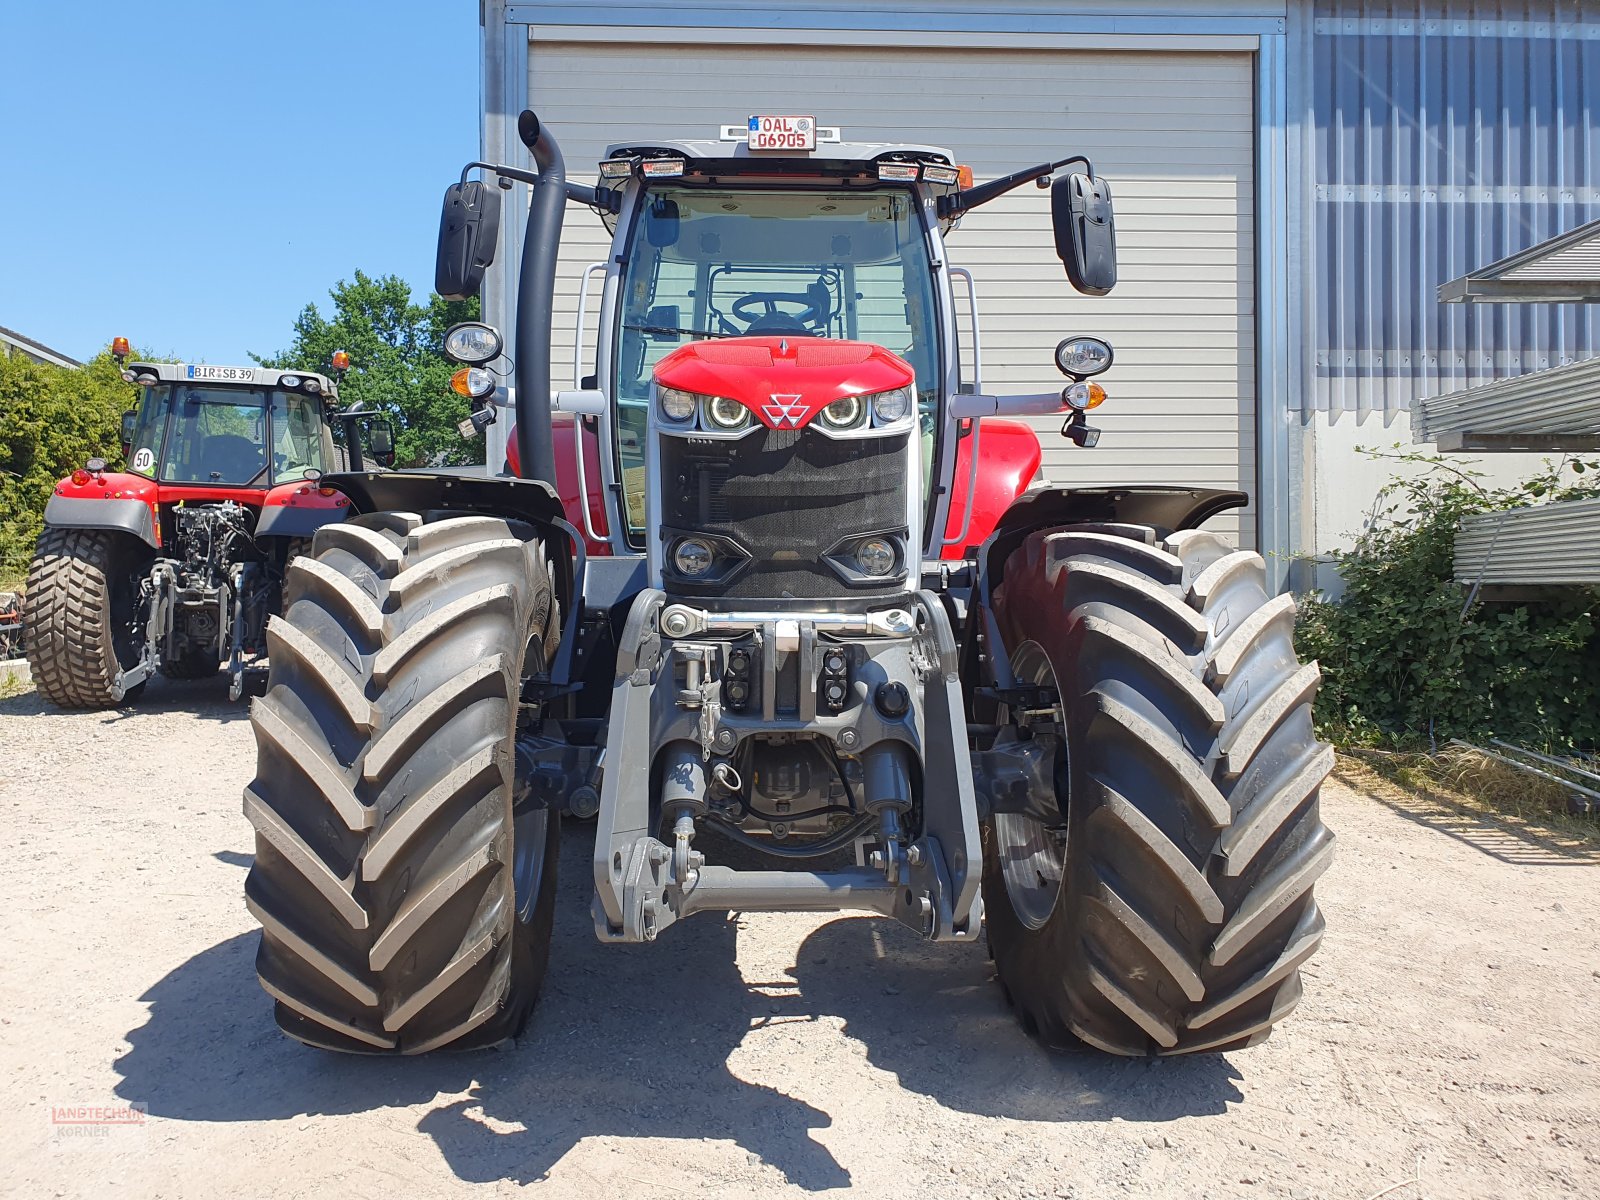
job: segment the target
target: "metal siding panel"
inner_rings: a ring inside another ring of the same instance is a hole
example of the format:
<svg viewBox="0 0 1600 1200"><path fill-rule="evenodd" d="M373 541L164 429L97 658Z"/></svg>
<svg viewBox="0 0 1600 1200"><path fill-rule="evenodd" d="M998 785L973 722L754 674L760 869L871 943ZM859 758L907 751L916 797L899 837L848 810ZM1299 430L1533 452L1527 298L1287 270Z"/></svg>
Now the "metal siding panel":
<svg viewBox="0 0 1600 1200"><path fill-rule="evenodd" d="M1600 585L1600 499L1586 499L1465 517L1456 539L1454 573L1457 582L1466 585Z"/></svg>
<svg viewBox="0 0 1600 1200"><path fill-rule="evenodd" d="M1600 18L1576 0L1406 0L1388 5L1380 18L1360 0L1315 0L1313 34L1312 142L1317 170L1314 209L1314 405L1322 411L1391 412L1408 409L1417 399L1589 356L1600 346L1600 314L1574 306L1438 305L1434 292L1438 284L1600 215L1600 144L1592 113L1600 108Z"/></svg>
<svg viewBox="0 0 1600 1200"><path fill-rule="evenodd" d="M536 41L530 50L530 102L561 140L570 171L582 178L605 144L648 133L663 137L699 136L752 110L813 111L853 140L946 144L983 179L1068 150L1086 152L1112 184L1117 206L1121 280L1112 296L1098 301L1073 294L1053 253L1047 201L1034 189L1022 189L969 216L949 240L952 262L973 269L982 301L986 386L1020 393L1060 387L1051 352L1058 338L1077 331L1107 335L1119 352L1107 383L1113 399L1095 413L1105 435L1096 451L1079 451L1058 436L1059 420L1037 420L1047 475L1057 484L1176 483L1254 490L1254 100L1251 57L1240 54L1077 53L904 49L891 57L866 49L707 47L697 51L697 70L684 73L681 52L671 47ZM583 264L606 255L599 221L573 211L563 243L553 349L555 363L570 363L577 275ZM1253 510L1215 521L1218 530L1253 541ZM1094 89L1074 88L1070 107L1055 99L1073 77L1095 79ZM949 101L930 104L930 79Z"/></svg>

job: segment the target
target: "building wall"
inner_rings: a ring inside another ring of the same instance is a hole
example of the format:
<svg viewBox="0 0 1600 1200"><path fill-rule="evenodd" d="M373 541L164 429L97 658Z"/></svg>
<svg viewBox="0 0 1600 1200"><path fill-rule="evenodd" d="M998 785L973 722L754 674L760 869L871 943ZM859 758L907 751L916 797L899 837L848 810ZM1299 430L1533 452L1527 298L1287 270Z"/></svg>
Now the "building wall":
<svg viewBox="0 0 1600 1200"><path fill-rule="evenodd" d="M1360 453L1357 447L1429 450L1412 444L1408 412L1415 400L1593 355L1600 350L1600 310L1581 305L1440 305L1435 292L1440 283L1600 216L1600 6L1569 0L1415 0L1383 4L1316 0L1300 14L1309 24L1313 82L1309 130L1313 192L1309 264L1313 353L1307 361L1299 433L1308 440L1311 552L1346 547L1394 471ZM1468 460L1492 485L1526 477L1540 456L1490 455Z"/></svg>

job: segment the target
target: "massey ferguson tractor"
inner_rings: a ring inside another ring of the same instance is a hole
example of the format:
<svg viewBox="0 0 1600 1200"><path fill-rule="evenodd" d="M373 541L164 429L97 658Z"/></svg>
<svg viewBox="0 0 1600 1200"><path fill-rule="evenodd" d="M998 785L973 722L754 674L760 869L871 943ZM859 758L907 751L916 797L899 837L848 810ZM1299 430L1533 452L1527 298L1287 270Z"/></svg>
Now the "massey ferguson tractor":
<svg viewBox="0 0 1600 1200"><path fill-rule="evenodd" d="M122 415L123 471L110 471L102 458L91 459L56 486L28 577L23 618L31 673L41 694L63 708L97 708L135 701L155 671L177 680L213 677L226 659L232 698L264 683L265 628L270 615L278 611L285 568L321 525L346 518L350 501L318 479L336 461L329 421L342 420L354 466L363 465L356 425L366 423L374 461L393 462L391 428L368 413L337 412L337 382L321 374L249 367L129 362L126 338L112 342L126 381L139 387L139 407Z"/></svg>
<svg viewBox="0 0 1600 1200"><path fill-rule="evenodd" d="M495 166L448 189L437 266L442 295L472 295L494 255L501 186L533 184L520 266L508 472L354 472L326 478L354 515L316 530L313 553L289 562L283 614L268 623L270 686L252 710L259 759L243 807L258 836L246 903L263 928L256 967L284 1031L327 1050L410 1054L499 1043L520 1031L539 993L550 947L560 818L594 816L592 924L604 943L655 942L697 912L865 910L940 942L988 939L1000 982L1023 1024L1047 1044L1142 1056L1228 1050L1260 1042L1301 997L1298 972L1324 933L1311 888L1333 852L1317 796L1333 755L1311 730L1318 670L1295 657L1292 600L1269 590L1262 559L1199 527L1246 496L1184 487L1057 487L1036 480L1041 448L1018 414L1057 414L1070 440L1087 447L1112 348L1094 337L1069 337L1055 351L1065 387L1042 395L996 396L960 383L978 348L959 337L947 236L964 213L1035 179L1050 188L1057 251L1079 292L1104 296L1116 279L1110 190L1081 157L1043 164L979 185L938 147L849 143L805 117L758 117L705 141L638 140L608 149L595 187L569 182L552 133L526 112L518 125L535 167ZM592 373L551 394L550 328L558 237L568 202L593 208L613 231ZM448 335L482 426L496 418L501 334L477 323Z"/></svg>

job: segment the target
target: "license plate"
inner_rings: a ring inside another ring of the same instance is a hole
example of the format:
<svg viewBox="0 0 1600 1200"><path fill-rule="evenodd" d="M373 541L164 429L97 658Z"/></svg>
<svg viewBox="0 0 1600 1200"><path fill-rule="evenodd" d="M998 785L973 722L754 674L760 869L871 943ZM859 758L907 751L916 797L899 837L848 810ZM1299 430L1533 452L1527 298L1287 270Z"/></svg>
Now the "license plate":
<svg viewBox="0 0 1600 1200"><path fill-rule="evenodd" d="M749 118L747 144L751 151L789 150L794 151L814 151L816 147L816 128L814 119L809 116L754 115Z"/></svg>
<svg viewBox="0 0 1600 1200"><path fill-rule="evenodd" d="M188 365L186 369L186 378L198 380L212 380L228 382L254 382L254 368L199 365Z"/></svg>

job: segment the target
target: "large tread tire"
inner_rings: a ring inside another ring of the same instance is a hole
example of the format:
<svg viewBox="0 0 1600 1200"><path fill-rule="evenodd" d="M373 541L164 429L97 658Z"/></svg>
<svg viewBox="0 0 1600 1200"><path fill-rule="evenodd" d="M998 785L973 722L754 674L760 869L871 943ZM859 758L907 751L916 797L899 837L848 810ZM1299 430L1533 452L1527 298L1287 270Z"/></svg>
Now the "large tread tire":
<svg viewBox="0 0 1600 1200"><path fill-rule="evenodd" d="M1268 593L1263 559L1204 531L1182 531L1158 543L1154 530L1121 525L1076 527L1034 534L1011 558L995 597L996 616L1011 654L1037 646L1059 690L1066 743L1066 842L1059 852L1059 890L1043 920L1012 902L995 823L985 828L985 906L997 974L1025 1025L1053 1046L1087 1044L1118 1055L1180 1054L1229 1050L1262 1041L1301 998L1300 969L1324 934L1312 887L1331 861L1333 837L1320 820L1318 790L1333 761L1332 749L1314 738L1311 710L1319 676L1315 663L1302 665L1293 650L1293 598Z"/></svg>
<svg viewBox="0 0 1600 1200"><path fill-rule="evenodd" d="M477 515L425 522L411 513L365 515L317 532L313 555L294 558L287 571L284 614L268 622L269 687L251 710L258 751L257 774L244 795L244 811L256 829L256 855L246 883L247 906L263 926L256 968L283 1030L306 1043L337 1051L410 1054L495 1044L519 1033L538 996L546 966L553 918L558 814L513 819L514 742L521 677L548 657L542 633L554 600L541 544L530 526Z"/></svg>
<svg viewBox="0 0 1600 1200"><path fill-rule="evenodd" d="M108 530L48 528L41 535L29 570L23 606L23 625L27 633L27 657L36 687L47 700L63 708L105 708L135 701L145 688L143 682L124 691L117 683L121 671L136 664L138 653L129 637L118 640L117 629L135 620L137 599L127 591L127 577L148 553L135 547L128 535Z"/></svg>

